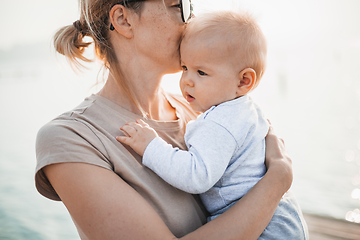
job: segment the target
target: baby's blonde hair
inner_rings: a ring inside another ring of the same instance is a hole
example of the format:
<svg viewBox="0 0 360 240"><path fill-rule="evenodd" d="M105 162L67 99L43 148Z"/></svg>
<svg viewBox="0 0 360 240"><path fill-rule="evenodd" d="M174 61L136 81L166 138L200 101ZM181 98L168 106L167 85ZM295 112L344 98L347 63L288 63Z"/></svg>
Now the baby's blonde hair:
<svg viewBox="0 0 360 240"><path fill-rule="evenodd" d="M183 40L188 40L193 38L200 39L210 39L215 36L221 37L225 40L221 42L227 50L224 54L229 54L229 61L231 56L235 56L236 65L240 71L246 68L252 68L256 72L257 78L255 86L257 86L264 73L266 66L267 44L263 33L253 17L248 13L244 13L228 11L219 11L217 12L209 12L196 17L191 20L186 29L183 36Z"/></svg>

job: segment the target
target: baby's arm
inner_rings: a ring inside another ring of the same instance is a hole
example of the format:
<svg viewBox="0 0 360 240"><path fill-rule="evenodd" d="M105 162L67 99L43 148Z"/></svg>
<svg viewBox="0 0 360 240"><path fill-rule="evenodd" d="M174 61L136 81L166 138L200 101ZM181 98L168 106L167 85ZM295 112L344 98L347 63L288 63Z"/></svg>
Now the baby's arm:
<svg viewBox="0 0 360 240"><path fill-rule="evenodd" d="M135 121L137 122L129 122L120 128L121 130L125 132L129 136L117 136L116 138L118 141L128 145L137 153L142 156L143 156L145 150L148 145L154 138L158 137L158 135L155 130L142 120L140 119L139 119Z"/></svg>
<svg viewBox="0 0 360 240"><path fill-rule="evenodd" d="M159 137L152 135L149 139L145 136L138 138L143 138L144 143L142 147L134 150L139 153L143 153L143 164L154 171L158 175L171 185L186 192L196 194L202 193L210 189L222 176L228 164L237 145L233 137L226 129L211 121L204 122L197 122L197 124L192 126L193 131L187 134L187 141L188 151L181 150L172 146ZM122 128L127 131L130 136L128 142L134 146L133 140L133 136L143 134L143 130L148 131L149 127L144 127L144 124L130 124L129 128ZM118 138L119 141L128 144L124 138Z"/></svg>

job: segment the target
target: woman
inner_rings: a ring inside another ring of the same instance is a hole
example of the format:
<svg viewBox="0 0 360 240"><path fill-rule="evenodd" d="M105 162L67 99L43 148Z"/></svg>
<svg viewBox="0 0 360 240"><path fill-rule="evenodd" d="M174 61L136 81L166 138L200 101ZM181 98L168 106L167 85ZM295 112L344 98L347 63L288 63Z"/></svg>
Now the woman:
<svg viewBox="0 0 360 240"><path fill-rule="evenodd" d="M184 22L191 16L189 1L167 0L127 1L127 3L108 0L80 0L81 14L80 20L71 25L59 30L55 37L55 48L76 64L80 64L79 60L88 60L81 55L89 44L82 41L84 36L91 36L94 40L97 56L103 60L110 73L103 88L96 95L92 95L72 111L63 114L44 126L38 133L37 142L37 161L36 184L39 192L50 199L63 201L77 226L81 239L216 239L257 239L269 222L282 196L290 187L292 180L291 161L287 155L282 142L270 131L267 137L266 162L269 170L262 180L226 213L205 225L206 213L196 196L189 195L168 185L150 170L141 165L141 158L128 147L117 142L115 136L121 134L119 127L128 122L143 117L158 133L164 139L170 143L181 148L185 147L183 137L185 124L196 117L182 98L165 93L160 87L161 77L165 74L180 71L179 54L179 46L181 35L186 25Z"/></svg>

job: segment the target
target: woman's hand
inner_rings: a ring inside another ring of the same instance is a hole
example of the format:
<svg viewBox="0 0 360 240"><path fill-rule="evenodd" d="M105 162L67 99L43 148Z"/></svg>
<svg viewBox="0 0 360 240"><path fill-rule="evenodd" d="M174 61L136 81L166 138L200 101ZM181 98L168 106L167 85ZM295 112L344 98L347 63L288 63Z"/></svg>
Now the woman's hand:
<svg viewBox="0 0 360 240"><path fill-rule="evenodd" d="M283 140L276 136L271 125L268 134L266 137L266 156L265 162L268 170L263 178L233 206L223 214L211 221L192 233L184 237L184 239L236 239L254 240L258 239L261 234L269 223L283 195L287 192L291 185L293 177L292 170L292 163L285 149ZM206 236L205 238L201 237Z"/></svg>
<svg viewBox="0 0 360 240"><path fill-rule="evenodd" d="M273 127L270 125L268 134L265 139L266 141L265 163L267 167L267 169L278 173L279 179L283 184L284 190L284 194L291 186L293 178L292 167L292 162L285 148L284 140L276 136Z"/></svg>
<svg viewBox="0 0 360 240"><path fill-rule="evenodd" d="M129 122L124 125L120 129L125 132L128 136L117 136L116 139L120 142L130 146L137 153L142 156L143 156L145 150L148 145L154 138L158 137L158 135L155 130L142 120L140 119L139 119L135 121L137 122Z"/></svg>

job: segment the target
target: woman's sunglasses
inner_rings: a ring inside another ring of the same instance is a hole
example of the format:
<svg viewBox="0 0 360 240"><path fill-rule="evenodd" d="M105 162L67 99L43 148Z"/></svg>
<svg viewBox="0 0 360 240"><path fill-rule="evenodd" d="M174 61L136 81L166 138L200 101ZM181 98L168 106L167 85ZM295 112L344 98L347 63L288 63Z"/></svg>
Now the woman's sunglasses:
<svg viewBox="0 0 360 240"><path fill-rule="evenodd" d="M193 12L193 7L191 3L191 0L180 0L180 6L182 19L184 23L191 19ZM117 4L125 5L123 4L133 2L147 1L145 0L125 0ZM110 30L113 31L114 29L114 28L111 23L110 28Z"/></svg>
<svg viewBox="0 0 360 240"><path fill-rule="evenodd" d="M191 4L191 0L180 0L181 11L182 15L182 19L184 23L191 19L191 18L193 14L193 5Z"/></svg>

